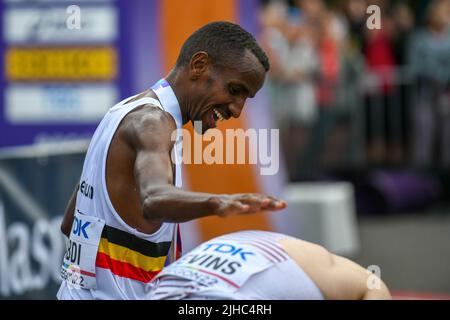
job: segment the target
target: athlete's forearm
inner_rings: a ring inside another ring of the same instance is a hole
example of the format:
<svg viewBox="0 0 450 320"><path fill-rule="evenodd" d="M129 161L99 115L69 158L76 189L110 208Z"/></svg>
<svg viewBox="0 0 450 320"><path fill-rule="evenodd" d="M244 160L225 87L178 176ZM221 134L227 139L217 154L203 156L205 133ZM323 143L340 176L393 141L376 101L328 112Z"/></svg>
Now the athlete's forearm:
<svg viewBox="0 0 450 320"><path fill-rule="evenodd" d="M172 186L159 186L147 190L142 202L143 214L146 219L168 222L184 222L198 218L216 214L223 196L205 193L192 192L188 192Z"/></svg>
<svg viewBox="0 0 450 320"><path fill-rule="evenodd" d="M75 205L76 201L76 194L78 190L79 186L78 183L69 201L65 211L63 219L61 225L61 229L62 233L69 237L73 222L74 218Z"/></svg>

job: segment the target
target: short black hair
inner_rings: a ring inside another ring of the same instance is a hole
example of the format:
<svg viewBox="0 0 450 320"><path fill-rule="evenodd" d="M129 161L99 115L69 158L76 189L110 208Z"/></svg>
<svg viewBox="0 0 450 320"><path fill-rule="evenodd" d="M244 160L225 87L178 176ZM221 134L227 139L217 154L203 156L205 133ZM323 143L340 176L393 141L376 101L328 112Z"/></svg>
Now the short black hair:
<svg viewBox="0 0 450 320"><path fill-rule="evenodd" d="M242 56L245 50L249 50L256 57L267 72L270 67L269 61L267 56L263 50L258 44L255 38L248 32L238 25L227 21L218 21L207 24L193 33L185 42L182 47L176 63L177 68L188 64L191 58L196 52L203 51L207 52L212 59L213 65L219 63L227 65L231 65L238 57Z"/></svg>

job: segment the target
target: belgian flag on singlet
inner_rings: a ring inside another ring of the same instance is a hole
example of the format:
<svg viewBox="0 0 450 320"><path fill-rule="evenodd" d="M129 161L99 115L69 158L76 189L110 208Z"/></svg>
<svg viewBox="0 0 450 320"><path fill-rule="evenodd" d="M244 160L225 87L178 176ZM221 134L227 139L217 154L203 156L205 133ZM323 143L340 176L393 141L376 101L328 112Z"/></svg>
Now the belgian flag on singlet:
<svg viewBox="0 0 450 320"><path fill-rule="evenodd" d="M158 243L148 241L116 228L106 225L105 226L102 233L96 260L96 266L101 268L108 269L114 274L120 276L144 282L148 282L160 272L164 265L171 246L171 241Z"/></svg>

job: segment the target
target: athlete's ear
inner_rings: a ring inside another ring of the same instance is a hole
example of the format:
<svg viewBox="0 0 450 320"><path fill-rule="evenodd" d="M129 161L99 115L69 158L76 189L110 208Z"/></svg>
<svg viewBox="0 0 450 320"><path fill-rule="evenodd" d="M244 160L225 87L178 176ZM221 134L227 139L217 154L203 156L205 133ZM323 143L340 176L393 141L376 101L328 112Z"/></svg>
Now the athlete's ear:
<svg viewBox="0 0 450 320"><path fill-rule="evenodd" d="M201 75L205 73L209 66L210 62L210 58L208 54L209 53L202 51L199 52L195 53L191 58L189 65L189 71L190 79L193 80L197 80Z"/></svg>

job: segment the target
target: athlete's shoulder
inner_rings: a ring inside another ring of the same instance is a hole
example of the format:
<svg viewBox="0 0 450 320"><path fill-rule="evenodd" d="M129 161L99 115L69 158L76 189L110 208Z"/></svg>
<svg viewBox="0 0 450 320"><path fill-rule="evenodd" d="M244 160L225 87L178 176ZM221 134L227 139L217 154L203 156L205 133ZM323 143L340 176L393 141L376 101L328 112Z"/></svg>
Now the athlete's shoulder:
<svg viewBox="0 0 450 320"><path fill-rule="evenodd" d="M139 129L164 128L168 127L174 129L176 128L176 124L172 116L167 112L158 106L152 103L148 103L140 106L133 111L130 115L131 125Z"/></svg>
<svg viewBox="0 0 450 320"><path fill-rule="evenodd" d="M172 133L176 128L176 123L170 114L154 104L148 103L138 107L129 114L124 120L121 126L130 142L135 145L151 145L156 144L170 145L172 144L171 139Z"/></svg>

